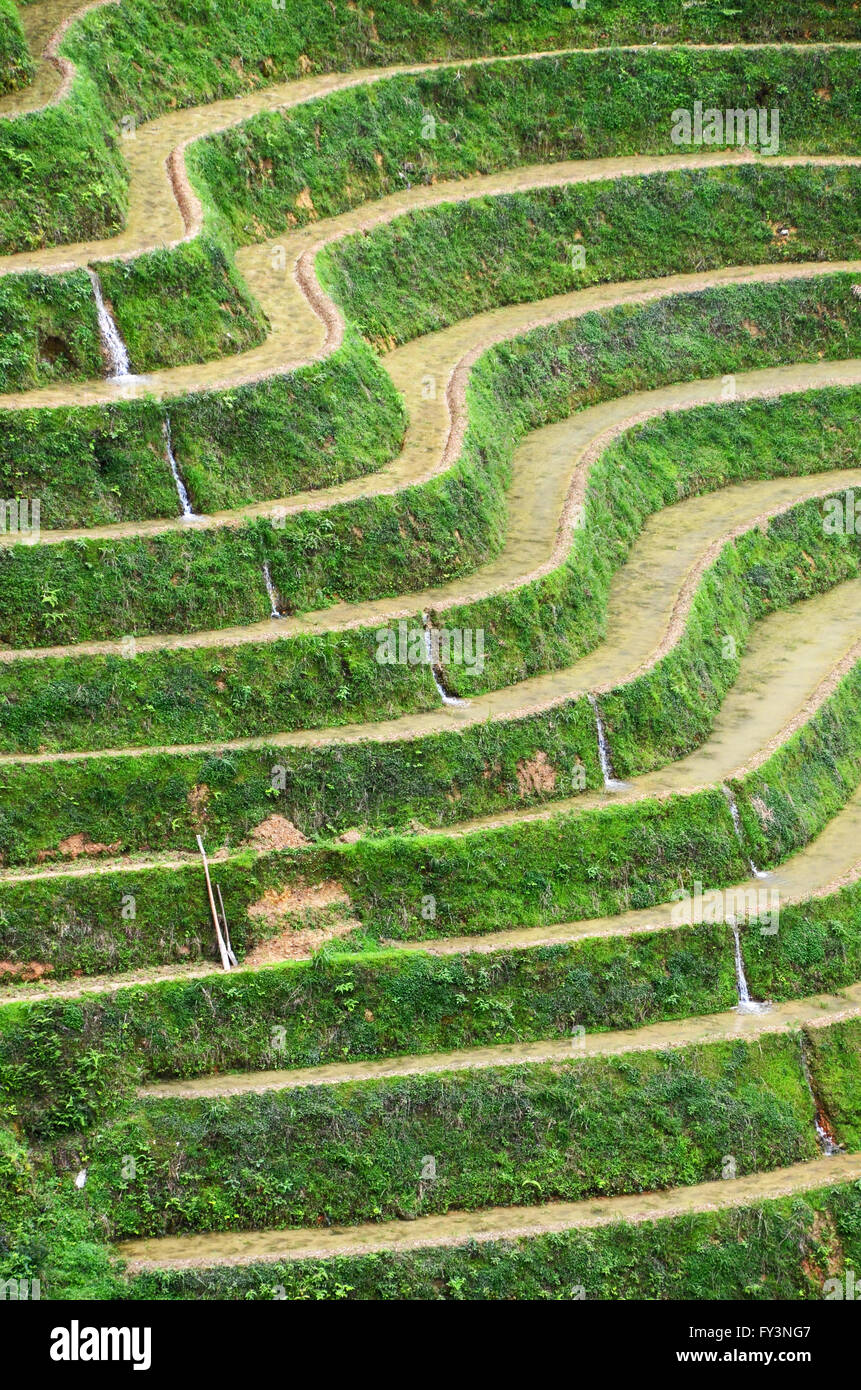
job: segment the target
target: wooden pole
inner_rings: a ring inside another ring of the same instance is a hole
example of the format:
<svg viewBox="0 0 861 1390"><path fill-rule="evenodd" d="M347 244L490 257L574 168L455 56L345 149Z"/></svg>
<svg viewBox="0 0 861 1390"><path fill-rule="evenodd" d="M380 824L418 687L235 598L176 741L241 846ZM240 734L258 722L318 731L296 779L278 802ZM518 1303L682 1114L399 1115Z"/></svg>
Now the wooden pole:
<svg viewBox="0 0 861 1390"><path fill-rule="evenodd" d="M216 885L216 890L218 895L218 899L227 953L232 965L238 967L238 961L233 951L230 939L227 921L221 892L220 885Z"/></svg>
<svg viewBox="0 0 861 1390"><path fill-rule="evenodd" d="M230 971L230 963L221 931L211 884L208 863L201 836L197 834L197 843L203 860L208 896L216 934L217 942L222 964L225 971Z"/></svg>

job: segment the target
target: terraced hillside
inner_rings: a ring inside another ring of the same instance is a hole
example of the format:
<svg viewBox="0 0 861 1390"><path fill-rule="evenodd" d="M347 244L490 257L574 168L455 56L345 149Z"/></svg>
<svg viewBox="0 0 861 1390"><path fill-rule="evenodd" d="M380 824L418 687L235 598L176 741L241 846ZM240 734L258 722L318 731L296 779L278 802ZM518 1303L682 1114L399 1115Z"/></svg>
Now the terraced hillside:
<svg viewBox="0 0 861 1390"><path fill-rule="evenodd" d="M0 1279L52 1299L818 1299L861 1262L861 208L859 11L850 0L608 3L341 3L246 0L226 15L207 4L0 0L0 1081Z"/></svg>

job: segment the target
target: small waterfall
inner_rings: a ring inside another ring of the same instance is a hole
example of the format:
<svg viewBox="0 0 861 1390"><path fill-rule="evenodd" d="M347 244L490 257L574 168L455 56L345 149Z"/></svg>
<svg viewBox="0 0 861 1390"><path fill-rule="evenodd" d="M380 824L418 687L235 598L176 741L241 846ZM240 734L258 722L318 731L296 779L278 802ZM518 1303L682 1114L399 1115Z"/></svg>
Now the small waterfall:
<svg viewBox="0 0 861 1390"><path fill-rule="evenodd" d="M275 619L279 619L283 616L278 607L277 600L278 597L272 580L268 561L263 563L263 573L271 608L270 617Z"/></svg>
<svg viewBox="0 0 861 1390"><path fill-rule="evenodd" d="M99 279L95 271L88 267L87 272L91 282L96 305L99 331L102 344L110 364L109 378L116 379L128 377L131 373L127 350L114 320L105 304Z"/></svg>
<svg viewBox="0 0 861 1390"><path fill-rule="evenodd" d="M809 1062L805 1037L802 1032L801 1037L801 1056L803 1071L814 1109L814 1120L818 1143L822 1152L826 1156L833 1156L843 1151L842 1147L836 1140L827 1117L822 1106L816 1097Z"/></svg>
<svg viewBox="0 0 861 1390"><path fill-rule="evenodd" d="M768 877L767 873L758 869L747 852L745 845L738 807L729 785L723 784L722 789L728 803L737 839L745 854L752 876L758 879L763 879Z"/></svg>
<svg viewBox="0 0 861 1390"><path fill-rule="evenodd" d="M422 616L424 629L424 646L426 662L429 667L435 686L443 704L451 706L468 706L470 701L452 696L446 690L441 678L440 670L433 660L433 630L429 615L425 612Z"/></svg>
<svg viewBox="0 0 861 1390"><path fill-rule="evenodd" d="M588 699L593 711L595 718L600 763L603 777L604 786L606 790L612 790L626 788L629 784L614 777L609 745L595 695L589 694Z"/></svg>
<svg viewBox="0 0 861 1390"><path fill-rule="evenodd" d="M172 446L171 430L169 417L166 416L163 429L165 440L166 455L177 490L181 506L181 513L183 518L191 518L195 516L186 487L179 470Z"/></svg>
<svg viewBox="0 0 861 1390"><path fill-rule="evenodd" d="M735 968L739 1001L738 1011L742 1013L757 1013L766 1011L770 1006L766 1003L754 1001L751 997L744 969L744 965L741 951L739 930L737 923L734 918L727 918L733 934L734 944Z"/></svg>

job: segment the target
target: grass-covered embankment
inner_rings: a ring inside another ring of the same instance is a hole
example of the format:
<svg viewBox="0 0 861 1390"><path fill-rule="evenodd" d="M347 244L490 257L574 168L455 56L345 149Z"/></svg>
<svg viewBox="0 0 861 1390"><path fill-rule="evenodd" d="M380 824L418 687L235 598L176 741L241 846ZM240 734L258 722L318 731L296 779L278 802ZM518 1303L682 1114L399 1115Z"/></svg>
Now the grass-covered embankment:
<svg viewBox="0 0 861 1390"><path fill-rule="evenodd" d="M205 235L172 249L162 249L129 261L101 262L97 269L120 332L128 350L132 371L149 372L187 362L203 362L247 350L264 340L267 330L265 315L253 299L233 263L231 250L217 236Z"/></svg>
<svg viewBox="0 0 861 1390"><path fill-rule="evenodd" d="M617 52L517 61L393 78L320 98L284 113L265 114L195 144L189 151L188 169L206 204L218 210L241 244L317 218L329 217L418 183L560 160L640 154L678 154L687 148L672 143L673 111L698 99L715 108L780 107L780 153L854 154L859 76L854 53L837 49L702 52L652 49L645 53ZM670 229L657 223L652 235L665 243ZM425 264L421 270L422 285L430 272Z"/></svg>
<svg viewBox="0 0 861 1390"><path fill-rule="evenodd" d="M765 166L672 172L474 199L422 210L332 244L318 256L318 271L326 287L364 337L381 347L412 339L500 305L533 301L604 282L701 271L729 264L765 264L855 257L861 244L861 171L855 168L773 167ZM577 248L584 252L582 267L574 261Z"/></svg>
<svg viewBox="0 0 861 1390"><path fill-rule="evenodd" d="M61 277L35 273L0 277L0 392L26 390L53 381L100 376L103 370L95 303L91 283L83 270L76 270ZM18 458L18 470L25 475L29 460ZM7 488L14 479L3 477ZM34 432L31 424L30 439Z"/></svg>
<svg viewBox="0 0 861 1390"><path fill-rule="evenodd" d="M634 310L617 309L534 330L489 350L474 366L469 387L470 425L463 452L478 451L483 457L499 447L503 421L507 437L503 446L511 452L525 432L570 416L578 406L605 399L603 381L608 380L607 396L616 396L648 384L632 370L630 329L637 329L637 350L651 354L650 385L657 361L664 381L716 377L770 364L776 351L784 363L806 359L808 336L818 337L822 308L834 326L825 334L842 338L846 357L855 356L861 304L852 293L850 277L838 275L811 288L795 283L722 288L666 300ZM602 490L587 499L586 525L577 528L567 560L552 572L508 595L446 608L444 618L446 626L485 629L489 654L482 672L452 665L448 673L452 692L462 696L519 681L540 671L566 665L594 645L604 631L605 600L601 598L612 574L611 557L619 563L627 552L624 517L628 490L606 475ZM610 527L608 550L591 533L587 508L597 500L600 525ZM644 497L660 498L662 485L643 472L637 480ZM726 481L738 476L738 462L727 465ZM790 351L786 337L795 338L796 348ZM677 498L672 491L663 493L666 502Z"/></svg>
<svg viewBox="0 0 861 1390"><path fill-rule="evenodd" d="M93 83L79 71L67 101L2 122L3 186L0 195L0 254L105 236L120 230L127 210L127 177L117 131L109 121Z"/></svg>
<svg viewBox="0 0 861 1390"><path fill-rule="evenodd" d="M196 512L204 513L311 488L330 486L361 473L374 472L398 453L406 418L394 387L369 348L351 335L343 347L329 358L280 377L218 393L200 393L158 403L150 400L126 401L112 405L0 412L0 494L41 497L43 527L52 529L179 515L177 491L166 461L163 426L169 416L174 450Z"/></svg>
<svg viewBox="0 0 861 1390"><path fill-rule="evenodd" d="M218 233L207 233L171 249L161 249L127 261L95 262L107 303L127 349L132 373L142 374L185 363L203 362L252 349L267 337L267 320L234 265L232 247ZM0 278L0 392L27 390L61 380L70 382L96 379L103 373L94 305L84 306L87 294L92 302L92 291L83 269L54 274L17 274ZM80 348L82 311L87 331L86 342L95 348L86 354Z"/></svg>
<svg viewBox="0 0 861 1390"><path fill-rule="evenodd" d="M31 81L34 74L35 68L21 24L16 4L11 0L0 0L0 95L21 89Z"/></svg>
<svg viewBox="0 0 861 1390"><path fill-rule="evenodd" d="M451 1211L646 1191L719 1179L731 1155L737 1176L814 1159L818 1151L798 1037L769 1035L751 1044L739 1041L683 1049L577 1060L575 1044L570 1061L267 1092L234 1098L150 1099L106 1127L45 1156L65 1173L87 1167L89 1200L104 1214L112 1239L214 1230L349 1224ZM428 1156L432 1156L434 1177L422 1179Z"/></svg>
<svg viewBox="0 0 861 1390"><path fill-rule="evenodd" d="M7 965L7 984L33 976L32 961L56 979L174 964L187 965L216 958L210 916L199 864L193 861L170 869L157 866L76 876L52 876L4 883L0 889L0 954ZM753 997L783 1000L836 988L861 978L861 891L851 886L832 896L782 908L779 938L753 929L743 938L747 972ZM268 896L276 899L293 866L279 855L239 852L218 863L214 876L222 889L234 947L240 956L270 936L305 924L325 929L332 915L348 916L350 908L315 909L289 917L250 915L248 909ZM694 1011L722 1007L732 986L728 960L725 977L709 1005L708 987L702 996L688 984L681 989L677 966L668 968L664 1004L677 999ZM559 1019L539 1011L531 1020L517 1014L515 1035L545 1036L555 1032ZM365 1004L378 1016L381 996L365 980ZM694 936L697 955L709 956L705 935ZM347 940L366 949L374 943L357 931ZM387 1039L393 1050L404 1050L404 1039L393 1035ZM487 1016L494 1029L501 1020L496 1003ZM421 970L417 956L409 956L401 968ZM668 937L673 951L685 941L675 931ZM638 1013L614 1015L612 1006L609 1016L636 1022ZM610 952L614 961L627 947L618 942ZM459 1045L463 1040L456 1032L444 1045ZM498 1036L493 1032L472 1039L488 1041ZM496 952L495 963L508 959L504 953ZM723 935L717 934L718 951L722 950ZM567 1017L564 999L559 1017Z"/></svg>
<svg viewBox="0 0 861 1390"><path fill-rule="evenodd" d="M489 931L497 927L580 919L668 901L675 889L699 879L710 888L745 879L749 871L745 850L735 838L726 802L720 789L561 814L538 821L517 821L457 836L425 835L360 840L356 844L299 851L308 867L316 855L323 856L317 875L337 878L347 889L367 930L400 939ZM761 868L769 868L812 840L848 799L861 780L861 664L856 664L814 715L758 769L734 783L749 851ZM421 912L427 894L436 900L436 918L428 922Z"/></svg>
<svg viewBox="0 0 861 1390"><path fill-rule="evenodd" d="M572 1231L542 1236L310 1261L271 1261L254 1265L141 1273L129 1280L130 1299L430 1301L569 1300L708 1300L775 1301L818 1300L835 1294L825 1282L861 1268L861 1193L856 1183L771 1200L732 1211L695 1213L642 1224L619 1223L605 1229Z"/></svg>
<svg viewBox="0 0 861 1390"><path fill-rule="evenodd" d="M778 863L800 845L808 843L846 801L848 793L857 787L861 773L861 718L858 707L861 694L861 664L856 664L810 720L806 722L759 767L732 783L738 805L742 831L754 860L768 867Z"/></svg>
<svg viewBox="0 0 861 1390"><path fill-rule="evenodd" d="M527 431L570 415L579 406L671 382L808 359L852 357L857 351L861 309L849 276L835 274L818 283L736 286L589 314L526 334L485 353L471 375L468 433L458 462L441 475L388 496L365 497L318 512L257 521L239 530L179 531L153 537L14 548L0 553L0 639L16 646L48 645L136 633L191 630L265 619L270 607L259 573L267 560L285 612L402 593L464 574L500 549L505 529L505 492L513 449ZM506 600L500 621L498 598L447 612L448 626L488 629L494 635L482 682L497 686L564 661L595 641L597 613L584 631L584 594L577 608L565 566ZM543 608L555 605L555 620L545 624ZM505 643L507 661L497 658Z"/></svg>
<svg viewBox="0 0 861 1390"><path fill-rule="evenodd" d="M230 750L224 754L180 752L6 767L0 776L6 807L0 829L0 848L9 862L23 862L50 851L67 836L82 833L123 850L193 847L195 834L204 827L214 843L235 841L275 810L293 820L307 836L333 835L358 824L379 831L412 823L439 826L600 786L594 719L585 698L525 718L482 723L455 732L355 744ZM750 629L755 620L858 574L858 537L824 534L822 501L810 500L728 544L703 578L678 644L645 675L601 698L602 714L612 734L615 767L627 776L690 752L707 737L720 704L736 678ZM764 426L766 442L792 438L799 449L816 429L828 463L832 439L840 439L855 391L722 408L731 419L730 439L758 437L757 425ZM29 699L6 667L6 721L15 730L39 731L39 711L55 712L64 699L75 711L84 731L99 709L80 686L51 677ZM685 416L669 417L643 455L642 464L671 463L684 449L693 477L714 484L710 463L722 471L726 455L690 452ZM314 667L308 638L267 646L281 721L298 672L306 682ZM435 701L426 667L373 664L378 677L369 690L372 703L387 699L395 707L411 698L421 678L426 706ZM710 407L690 413L705 420L712 445L719 439L720 409ZM607 474L633 498L635 471L614 471L611 458ZM242 718L242 689L225 694L225 706ZM215 658L209 674L223 681L225 669ZM23 669L28 674L64 664L55 661ZM116 658L108 665L135 670L136 662ZM775 471L794 462L788 447ZM195 688L186 686L183 696L191 710ZM544 776L536 782L528 774L540 762ZM730 657L724 646L728 632L737 645ZM284 665L282 647L300 664ZM661 475L672 489L672 472Z"/></svg>
<svg viewBox="0 0 861 1390"><path fill-rule="evenodd" d="M858 252L857 169L775 168L767 166L666 174L478 199L414 213L376 230L335 244L319 257L318 272L347 315L373 344L385 348L492 307L546 297L601 282L703 270L713 265L837 259ZM131 261L100 263L98 271L135 371L142 372L239 352L258 344L266 334L265 321L234 267L230 233L219 215L208 234L173 249L145 254ZM574 268L571 249L578 245L586 251L585 266ZM82 364L69 364L66 375L87 375ZM10 372L6 387L17 385Z"/></svg>
<svg viewBox="0 0 861 1390"><path fill-rule="evenodd" d="M162 1076L192 1076L212 1071L299 1066L571 1035L573 1027L609 1029L731 1008L737 1000L731 938L725 927L705 926L611 940L592 940L483 955L443 957L393 951L346 956L320 954L312 962L292 962L256 971L134 986L116 993L88 994L72 1000L5 1003L0 1010L0 1078L28 1131L44 1136L88 1127L96 1117L124 1108L136 1084ZM178 880L176 887L199 917L199 872L191 885ZM218 865L216 879L232 893L231 875ZM235 901L224 892L229 921ZM125 886L132 894L145 887L139 881Z"/></svg>
<svg viewBox="0 0 861 1390"><path fill-rule="evenodd" d="M126 1287L104 1241L103 1227L95 1213L69 1193L66 1181L37 1174L26 1146L21 1140L12 1114L0 1111L0 1282L4 1287L4 1297L30 1300L76 1298L94 1299L123 1297ZM10 1291L10 1279L17 1291Z"/></svg>
<svg viewBox="0 0 861 1390"><path fill-rule="evenodd" d="M175 105L186 106L234 95L311 72L580 46L685 42L722 43L791 41L810 42L859 38L859 22L851 0L817 0L800 11L793 0L776 0L765 10L753 0L740 0L731 12L715 5L684 9L674 0L651 0L646 7L631 0L610 0L599 8L559 6L554 0L515 0L503 6L466 7L454 0L419 8L402 0L377 0L371 12L344 0L335 0L323 10L312 0L287 0L283 8L272 7L267 0L252 0L235 7L228 20L197 0L177 15L165 0L146 0L136 8L134 24L107 9L90 14L72 30L62 49L92 72L104 101L116 119L130 111L148 117Z"/></svg>

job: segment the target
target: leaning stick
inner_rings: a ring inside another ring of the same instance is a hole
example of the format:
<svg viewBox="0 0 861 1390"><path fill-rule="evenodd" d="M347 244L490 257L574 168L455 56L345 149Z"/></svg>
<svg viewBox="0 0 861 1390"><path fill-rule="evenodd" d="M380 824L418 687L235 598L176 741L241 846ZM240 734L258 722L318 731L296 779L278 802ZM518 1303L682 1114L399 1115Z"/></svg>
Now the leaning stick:
<svg viewBox="0 0 861 1390"><path fill-rule="evenodd" d="M221 931L215 903L211 884L208 863L201 836L197 834L197 842L203 861L209 902L215 929L218 947L224 971L230 971L230 964Z"/></svg>
<svg viewBox="0 0 861 1390"><path fill-rule="evenodd" d="M230 939L227 921L220 887L217 883L216 887L227 953L232 965L238 967L238 961L233 951Z"/></svg>

